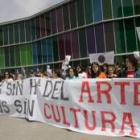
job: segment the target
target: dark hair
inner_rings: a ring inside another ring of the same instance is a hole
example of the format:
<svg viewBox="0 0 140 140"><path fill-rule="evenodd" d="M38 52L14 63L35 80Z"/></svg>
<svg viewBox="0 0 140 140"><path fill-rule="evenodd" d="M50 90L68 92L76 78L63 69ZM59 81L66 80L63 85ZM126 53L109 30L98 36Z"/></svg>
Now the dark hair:
<svg viewBox="0 0 140 140"><path fill-rule="evenodd" d="M72 69L74 73L75 76L77 76L76 69L72 67L67 70L68 75L67 73L68 77L69 77L69 71Z"/></svg>
<svg viewBox="0 0 140 140"><path fill-rule="evenodd" d="M136 59L134 57L130 56L126 56L125 60L128 59L133 66L136 66Z"/></svg>
<svg viewBox="0 0 140 140"><path fill-rule="evenodd" d="M58 76L56 77L61 77L61 74L59 69L53 69L52 72L53 72Z"/></svg>
<svg viewBox="0 0 140 140"><path fill-rule="evenodd" d="M93 62L91 68L91 76L92 78L96 78L100 75L101 71L101 69L98 63L97 62ZM98 66L98 70L97 73L94 73L93 69L93 65L97 65Z"/></svg>

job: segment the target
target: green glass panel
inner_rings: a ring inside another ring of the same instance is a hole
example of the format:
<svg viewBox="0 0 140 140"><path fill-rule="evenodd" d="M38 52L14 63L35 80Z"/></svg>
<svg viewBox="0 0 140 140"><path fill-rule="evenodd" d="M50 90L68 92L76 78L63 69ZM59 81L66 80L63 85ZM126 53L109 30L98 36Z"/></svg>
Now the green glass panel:
<svg viewBox="0 0 140 140"><path fill-rule="evenodd" d="M136 15L140 14L140 0L133 0L134 2L134 7L135 13Z"/></svg>
<svg viewBox="0 0 140 140"><path fill-rule="evenodd" d="M79 35L80 47L80 51L81 57L87 57L87 52L86 39L85 31L86 30L82 29L80 30L79 31Z"/></svg>
<svg viewBox="0 0 140 140"><path fill-rule="evenodd" d="M78 26L80 26L84 25L84 20L85 22L84 15L84 9L83 0L78 0L77 3L77 8L78 22Z"/></svg>
<svg viewBox="0 0 140 140"><path fill-rule="evenodd" d="M4 50L5 56L4 54L5 58L5 67L9 67L10 65L10 58L9 47L5 47Z"/></svg>
<svg viewBox="0 0 140 140"><path fill-rule="evenodd" d="M30 44L26 44L27 57L27 65L31 65L33 63L32 60L32 45Z"/></svg>
<svg viewBox="0 0 140 140"><path fill-rule="evenodd" d="M113 15L115 18L120 17L122 17L122 5L121 0L112 0L113 10Z"/></svg>
<svg viewBox="0 0 140 140"><path fill-rule="evenodd" d="M15 60L16 64L14 65L19 66L20 66L20 47L19 46L15 46L15 58L16 62Z"/></svg>
<svg viewBox="0 0 140 140"><path fill-rule="evenodd" d="M53 53L54 59L54 61L58 61L59 60L58 51L58 44L57 37L53 37L52 41L53 43L53 51L54 55Z"/></svg>
<svg viewBox="0 0 140 140"><path fill-rule="evenodd" d="M122 0L123 2L123 8L124 16L132 16L133 15L133 11L132 0Z"/></svg>
<svg viewBox="0 0 140 140"><path fill-rule="evenodd" d="M3 44L3 34L2 25L0 28L0 46L4 45Z"/></svg>
<svg viewBox="0 0 140 140"><path fill-rule="evenodd" d="M115 40L116 44L116 52L119 53L125 53L126 52L126 48L125 45L126 47L125 42L125 35L124 30L123 21L117 21L114 23L115 33L115 38L116 42Z"/></svg>
<svg viewBox="0 0 140 140"><path fill-rule="evenodd" d="M30 20L25 22L26 35L26 41L31 41L31 21Z"/></svg>
<svg viewBox="0 0 140 140"><path fill-rule="evenodd" d="M3 64L5 63L4 56L5 58L4 53L4 48L0 48L0 68L4 68L5 65Z"/></svg>
<svg viewBox="0 0 140 140"><path fill-rule="evenodd" d="M134 21L133 19L129 19L125 20L125 29L126 35L127 47L127 51L130 52L136 51L136 38L135 34Z"/></svg>
<svg viewBox="0 0 140 140"><path fill-rule="evenodd" d="M20 28L20 42L25 42L25 29L24 22L20 22L19 26Z"/></svg>
<svg viewBox="0 0 140 140"><path fill-rule="evenodd" d="M21 65L26 65L26 56L27 58L26 49L26 45L21 45L20 48L21 61Z"/></svg>
<svg viewBox="0 0 140 140"><path fill-rule="evenodd" d="M19 24L17 23L15 24L14 25L14 31L15 43L19 43Z"/></svg>
<svg viewBox="0 0 140 140"><path fill-rule="evenodd" d="M111 19L112 17L112 11L111 4L111 0L102 0L103 14L103 18L106 19Z"/></svg>
<svg viewBox="0 0 140 140"><path fill-rule="evenodd" d="M9 48L10 56L10 66L15 66L15 54L14 51L15 53L14 48L15 50L14 46L10 46Z"/></svg>
<svg viewBox="0 0 140 140"><path fill-rule="evenodd" d="M85 12L86 24L89 24L93 22L93 16L92 13L93 15L92 8L92 4L93 6L92 1L93 0L84 0Z"/></svg>
<svg viewBox="0 0 140 140"><path fill-rule="evenodd" d="M4 39L4 45L8 45L9 43L8 39L9 41L8 36L8 25L4 26L3 27Z"/></svg>
<svg viewBox="0 0 140 140"><path fill-rule="evenodd" d="M10 25L9 26L9 43L12 44L14 43L14 30L12 29L14 29L12 24Z"/></svg>
<svg viewBox="0 0 140 140"><path fill-rule="evenodd" d="M140 17L139 17L135 19L136 23L136 27L140 27ZM140 41L138 37L138 35L137 35L138 47L139 52L140 50Z"/></svg>

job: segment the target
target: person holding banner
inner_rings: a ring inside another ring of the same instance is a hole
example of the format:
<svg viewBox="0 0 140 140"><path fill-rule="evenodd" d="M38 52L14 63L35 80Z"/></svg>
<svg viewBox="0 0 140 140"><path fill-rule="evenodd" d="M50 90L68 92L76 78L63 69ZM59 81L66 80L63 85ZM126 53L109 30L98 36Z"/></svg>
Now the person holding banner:
<svg viewBox="0 0 140 140"><path fill-rule="evenodd" d="M117 75L115 73L115 68L113 66L109 66L108 69L107 74L108 72L107 78L117 78Z"/></svg>
<svg viewBox="0 0 140 140"><path fill-rule="evenodd" d="M91 74L92 78L107 78L107 77L104 72L102 72L100 67L98 63L97 62L93 62L92 65L91 70Z"/></svg>
<svg viewBox="0 0 140 140"><path fill-rule="evenodd" d="M67 75L66 80L75 79L76 79L75 72L76 74L74 67L73 69L72 67L68 69L68 77Z"/></svg>

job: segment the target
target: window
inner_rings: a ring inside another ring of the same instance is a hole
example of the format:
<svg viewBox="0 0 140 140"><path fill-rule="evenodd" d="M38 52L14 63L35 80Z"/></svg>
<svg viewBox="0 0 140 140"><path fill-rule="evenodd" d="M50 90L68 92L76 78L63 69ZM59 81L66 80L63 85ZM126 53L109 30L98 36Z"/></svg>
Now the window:
<svg viewBox="0 0 140 140"><path fill-rule="evenodd" d="M20 30L20 42L25 42L25 29L24 22L20 22L19 24Z"/></svg>
<svg viewBox="0 0 140 140"><path fill-rule="evenodd" d="M46 36L46 32L45 21L45 15L44 14L40 16L40 27L41 37L45 37Z"/></svg>
<svg viewBox="0 0 140 140"><path fill-rule="evenodd" d="M31 24L30 20L29 20L25 22L26 34L26 41L31 41Z"/></svg>
<svg viewBox="0 0 140 140"><path fill-rule="evenodd" d="M63 31L63 14L62 7L56 10L57 15L56 13L57 17L57 21L58 31L59 32Z"/></svg>

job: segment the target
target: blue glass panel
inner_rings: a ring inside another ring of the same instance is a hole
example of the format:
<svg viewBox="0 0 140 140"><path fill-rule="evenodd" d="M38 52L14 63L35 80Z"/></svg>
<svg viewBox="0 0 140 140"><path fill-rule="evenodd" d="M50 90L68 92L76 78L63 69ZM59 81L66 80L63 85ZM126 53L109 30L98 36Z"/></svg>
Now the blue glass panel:
<svg viewBox="0 0 140 140"><path fill-rule="evenodd" d="M43 63L47 62L47 58L48 54L46 44L46 40L42 40L41 45L42 43L42 51Z"/></svg>
<svg viewBox="0 0 140 140"><path fill-rule="evenodd" d="M47 42L46 47L47 45L48 57L48 62L53 62L53 46L52 39L47 39L46 44Z"/></svg>
<svg viewBox="0 0 140 140"><path fill-rule="evenodd" d="M32 45L33 55L33 64L38 64L38 60L37 49L37 43L33 43Z"/></svg>

